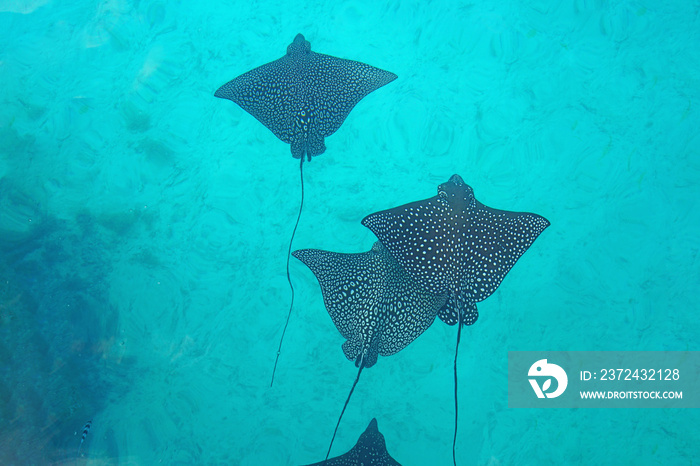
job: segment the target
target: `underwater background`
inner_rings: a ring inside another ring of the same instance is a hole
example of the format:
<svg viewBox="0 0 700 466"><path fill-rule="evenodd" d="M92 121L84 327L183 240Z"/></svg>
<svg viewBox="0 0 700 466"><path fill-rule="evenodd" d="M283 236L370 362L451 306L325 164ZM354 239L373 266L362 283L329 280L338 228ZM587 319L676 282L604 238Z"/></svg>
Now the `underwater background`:
<svg viewBox="0 0 700 466"><path fill-rule="evenodd" d="M437 186L458 172L482 203L501 210L538 212L552 223L515 266L494 295L479 304L480 320L463 331L460 352L458 465L567 464L697 464L700 414L694 409L508 409L507 354L516 350L698 350L700 283L700 2L602 1L587 0L514 2L476 1L223 2L0 0L0 464L194 464L299 465L323 460L339 413L358 370L341 351L342 339L326 312L315 276L295 258L290 265L296 297L273 388L269 381L291 296L285 272L288 243L300 198L299 167L288 146L235 104L212 97L217 87L244 72L282 56L297 33L303 33L314 51L361 61L396 73L400 78L361 100L335 135L326 139L327 151L304 166L305 204L293 249L318 248L341 252L366 252L376 239L359 221L370 213L436 195ZM450 464L454 416L453 363L456 328L437 322L408 348L364 371L339 428L331 457L349 450L374 416L394 458L404 465ZM88 419L94 422L78 456L82 429Z"/></svg>

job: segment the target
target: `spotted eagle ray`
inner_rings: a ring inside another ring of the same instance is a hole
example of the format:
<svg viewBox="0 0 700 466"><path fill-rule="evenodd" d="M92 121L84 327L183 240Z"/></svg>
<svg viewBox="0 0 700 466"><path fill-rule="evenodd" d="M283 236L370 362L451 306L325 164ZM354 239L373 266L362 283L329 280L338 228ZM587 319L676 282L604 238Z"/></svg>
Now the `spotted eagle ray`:
<svg viewBox="0 0 700 466"><path fill-rule="evenodd" d="M488 207L476 200L472 188L465 183L459 175L453 175L448 182L439 185L437 196L372 214L363 219L362 223L372 231L405 271L425 290L433 294L448 293L448 300L438 313L439 318L451 326L459 321L454 366L455 392L455 424L453 444L453 461L456 465L455 450L457 431L457 358L462 325L472 325L478 318L476 304L492 294L515 263L550 223L543 217L536 214L504 211Z"/></svg>
<svg viewBox="0 0 700 466"><path fill-rule="evenodd" d="M398 75L363 63L313 52L302 34L298 34L288 47L286 55L274 61L253 69L224 84L214 93L215 97L232 100L273 132L280 140L291 145L292 157L300 159L301 199L297 219L291 236L287 257L287 277L292 295L289 313L281 337L271 381L272 385L279 355L293 305L294 291L289 274L289 255L300 218L304 200L303 165L305 156L310 162L312 157L322 154L325 150L324 139L337 131L355 105L366 95L396 79Z"/></svg>
<svg viewBox="0 0 700 466"><path fill-rule="evenodd" d="M378 429L376 418L372 418L366 430L360 436L355 446L349 451L343 455L312 464L307 466L317 466L321 465L330 466L400 466L399 462L392 458L386 448L385 440L383 435Z"/></svg>
<svg viewBox="0 0 700 466"><path fill-rule="evenodd" d="M308 266L319 282L326 308L337 329L347 341L342 346L345 357L354 361L359 370L339 417L326 457L328 458L340 422L363 369L371 367L377 362L378 355L387 356L394 354L406 347L431 325L438 311L445 304L447 293L431 293L421 290L413 279L404 271L381 243L376 242L369 252L348 254L311 249L295 251L291 254Z"/></svg>
<svg viewBox="0 0 700 466"><path fill-rule="evenodd" d="M290 144L293 157L302 160L305 156L308 160L326 151L324 139L337 131L355 105L366 95L396 79L395 74L363 63L313 52L302 34L298 34L288 47L286 55L279 59L251 70L226 83L216 91L215 96L231 100L257 119L284 142Z"/></svg>

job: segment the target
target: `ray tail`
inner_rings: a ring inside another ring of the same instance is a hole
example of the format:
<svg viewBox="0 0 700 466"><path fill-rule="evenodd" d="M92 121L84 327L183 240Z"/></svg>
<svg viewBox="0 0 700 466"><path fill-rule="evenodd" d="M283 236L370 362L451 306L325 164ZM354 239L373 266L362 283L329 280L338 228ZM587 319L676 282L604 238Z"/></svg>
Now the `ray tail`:
<svg viewBox="0 0 700 466"><path fill-rule="evenodd" d="M342 410L338 420L330 443L329 448L324 461L327 461L331 451L332 447L339 425L341 421L350 399L359 380L362 371L364 367L364 359L360 365L358 373L350 391Z"/></svg>
<svg viewBox="0 0 700 466"><path fill-rule="evenodd" d="M286 264L286 273L291 292L291 299L290 306L279 344L272 375L270 387L273 386L276 369L278 363L285 334L288 326L292 311L294 302L294 288L291 280L290 271L290 261L292 245L300 220L303 207L304 199L303 163L305 158L301 157L300 162L301 198L298 214L292 234L290 238Z"/></svg>

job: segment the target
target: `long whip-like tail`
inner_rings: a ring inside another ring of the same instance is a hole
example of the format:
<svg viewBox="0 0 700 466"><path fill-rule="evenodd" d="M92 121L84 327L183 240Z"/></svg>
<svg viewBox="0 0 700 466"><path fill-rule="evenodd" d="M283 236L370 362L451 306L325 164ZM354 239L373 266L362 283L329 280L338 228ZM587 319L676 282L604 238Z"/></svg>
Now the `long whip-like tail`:
<svg viewBox="0 0 700 466"><path fill-rule="evenodd" d="M290 271L290 263L292 244L299 224L304 202L304 192L303 169L304 155L300 159L301 198L298 214L296 221L289 243L286 266L286 272L287 278L291 291L291 299L290 306L287 317L280 340L272 375L270 387L272 387L274 380L277 365L280 357L283 340L288 326L292 311L294 302L294 288L291 280Z"/></svg>
<svg viewBox="0 0 700 466"><path fill-rule="evenodd" d="M457 304L458 310L458 327L457 340L455 352L454 365L454 393L455 415L454 436L452 450L454 466L456 466L456 455L455 450L457 437L458 419L458 386L457 365L458 351L461 337L462 323L462 313L460 308L459 310L459 304ZM455 298L455 302L459 303L459 300Z"/></svg>
<svg viewBox="0 0 700 466"><path fill-rule="evenodd" d="M358 373L350 391L342 410L335 428L333 436L330 443L328 451L324 460L324 464L328 459L338 428L348 404L350 399L359 380L362 371L364 367L364 357L360 364Z"/></svg>

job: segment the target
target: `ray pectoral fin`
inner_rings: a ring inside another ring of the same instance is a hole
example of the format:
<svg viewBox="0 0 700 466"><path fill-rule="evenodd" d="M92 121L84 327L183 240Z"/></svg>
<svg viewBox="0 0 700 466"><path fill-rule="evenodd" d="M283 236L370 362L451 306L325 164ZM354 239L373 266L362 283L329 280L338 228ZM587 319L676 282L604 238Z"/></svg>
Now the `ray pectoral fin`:
<svg viewBox="0 0 700 466"><path fill-rule="evenodd" d="M231 97L232 97L229 91L228 87L228 83L220 87L215 91L214 96L218 98L232 100Z"/></svg>
<svg viewBox="0 0 700 466"><path fill-rule="evenodd" d="M395 74L367 64L351 60L343 59L316 53L315 58L318 68L324 70L324 74L332 79L321 80L326 76L317 76L318 80L326 85L316 86L313 90L318 100L326 105L318 107L325 110L326 116L324 120L323 131L326 136L333 134L342 124L347 116L358 102L370 93L391 82L397 78Z"/></svg>

